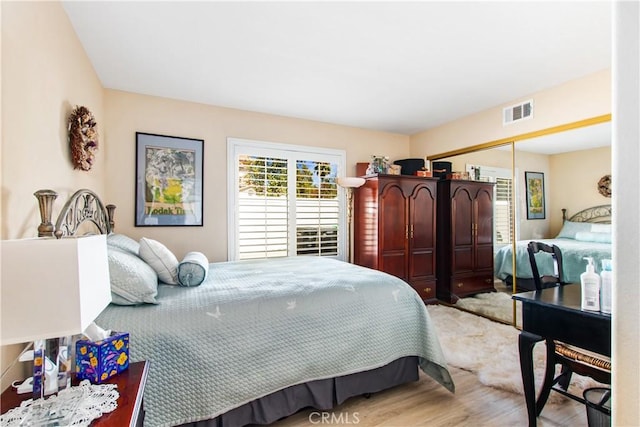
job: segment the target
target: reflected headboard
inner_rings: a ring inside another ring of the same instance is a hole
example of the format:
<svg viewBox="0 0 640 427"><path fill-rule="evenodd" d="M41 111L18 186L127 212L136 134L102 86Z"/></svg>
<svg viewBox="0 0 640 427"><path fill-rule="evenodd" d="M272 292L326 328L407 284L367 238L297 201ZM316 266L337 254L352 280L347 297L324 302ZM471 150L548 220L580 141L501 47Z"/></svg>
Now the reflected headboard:
<svg viewBox="0 0 640 427"><path fill-rule="evenodd" d="M75 192L64 205L54 226L51 221L53 203L59 194L52 190L38 190L34 194L38 200L41 220L38 230L38 237L49 237L54 236L58 238L65 236L74 236L85 224L92 224L102 234L109 234L115 229L114 217L115 205L110 204L105 207L100 199L92 190L82 189Z"/></svg>
<svg viewBox="0 0 640 427"><path fill-rule="evenodd" d="M611 205L599 205L593 207L587 208L576 213L567 219L566 213L567 209L562 208L562 214L563 224L566 220L573 222L602 223L610 224L612 212Z"/></svg>

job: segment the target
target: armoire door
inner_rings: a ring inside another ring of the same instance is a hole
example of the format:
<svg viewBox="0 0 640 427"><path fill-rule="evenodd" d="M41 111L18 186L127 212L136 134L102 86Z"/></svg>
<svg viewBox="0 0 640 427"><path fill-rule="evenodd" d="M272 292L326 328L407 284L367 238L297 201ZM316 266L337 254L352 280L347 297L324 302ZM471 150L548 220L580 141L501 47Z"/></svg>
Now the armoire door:
<svg viewBox="0 0 640 427"><path fill-rule="evenodd" d="M407 281L407 241L409 230L407 222L408 216L408 203L400 182L393 181L385 184L381 191L379 205L379 239L380 243L379 260L379 270L389 273Z"/></svg>
<svg viewBox="0 0 640 427"><path fill-rule="evenodd" d="M421 286L425 282L431 282L424 285L435 285L436 263L435 245L436 233L436 182L427 184L420 184L412 186L409 201L409 282ZM431 292L435 292L434 288Z"/></svg>
<svg viewBox="0 0 640 427"><path fill-rule="evenodd" d="M474 220L475 214L474 197L469 186L460 186L455 189L451 197L451 237L452 241L451 266L453 272L458 273L470 272L474 270Z"/></svg>
<svg viewBox="0 0 640 427"><path fill-rule="evenodd" d="M487 269L493 270L493 199L492 188L479 188L475 198L475 254L474 270Z"/></svg>

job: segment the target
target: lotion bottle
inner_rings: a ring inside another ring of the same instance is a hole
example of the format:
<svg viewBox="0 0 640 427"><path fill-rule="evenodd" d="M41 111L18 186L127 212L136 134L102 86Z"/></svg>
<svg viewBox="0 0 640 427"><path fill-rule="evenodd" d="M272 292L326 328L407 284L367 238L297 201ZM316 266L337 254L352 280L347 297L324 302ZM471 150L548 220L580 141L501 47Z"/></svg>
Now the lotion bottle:
<svg viewBox="0 0 640 427"><path fill-rule="evenodd" d="M601 278L600 304L601 310L604 313L611 314L612 310L612 261L609 259L604 259L601 261L602 265L602 269L600 274Z"/></svg>
<svg viewBox="0 0 640 427"><path fill-rule="evenodd" d="M594 261L592 257L584 257L587 262L586 271L580 275L582 299L581 302L581 306L582 310L596 311L600 311L600 276L595 273Z"/></svg>

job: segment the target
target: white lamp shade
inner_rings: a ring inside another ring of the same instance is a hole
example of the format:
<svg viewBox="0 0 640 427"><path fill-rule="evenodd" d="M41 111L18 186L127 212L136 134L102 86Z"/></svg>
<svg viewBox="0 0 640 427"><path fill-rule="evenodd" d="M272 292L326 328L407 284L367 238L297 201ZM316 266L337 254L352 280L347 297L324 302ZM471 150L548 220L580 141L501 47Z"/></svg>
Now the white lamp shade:
<svg viewBox="0 0 640 427"><path fill-rule="evenodd" d="M109 270L105 235L94 235L75 238L3 240L1 256L1 327L0 344L5 345L77 334L82 333L111 301Z"/></svg>
<svg viewBox="0 0 640 427"><path fill-rule="evenodd" d="M361 186L365 183L365 179L360 177L337 177L336 179L336 183L340 186L344 188L356 188Z"/></svg>

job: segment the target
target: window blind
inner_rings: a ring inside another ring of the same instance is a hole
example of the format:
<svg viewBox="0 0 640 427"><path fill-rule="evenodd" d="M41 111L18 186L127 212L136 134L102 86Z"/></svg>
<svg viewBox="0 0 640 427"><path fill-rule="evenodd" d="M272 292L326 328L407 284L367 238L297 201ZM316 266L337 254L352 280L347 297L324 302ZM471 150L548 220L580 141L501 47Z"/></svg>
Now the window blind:
<svg viewBox="0 0 640 427"><path fill-rule="evenodd" d="M288 212L287 159L245 156L240 157L238 164L239 185L238 190L238 208L237 221L238 233L237 246L240 259L264 258L284 256L288 256Z"/></svg>
<svg viewBox="0 0 640 427"><path fill-rule="evenodd" d="M341 247L343 226L345 219L335 179L343 159L339 156L318 154L312 150L306 153L298 150L269 149L267 142L258 149L240 146L236 151L233 165L237 179L231 197L235 209L230 214L230 227L234 228L230 236L230 259L249 259L291 256L323 256L340 257L344 251Z"/></svg>
<svg viewBox="0 0 640 427"><path fill-rule="evenodd" d="M513 219L513 187L511 178L496 178L495 193L494 216L494 236L496 244L509 244L514 240Z"/></svg>
<svg viewBox="0 0 640 427"><path fill-rule="evenodd" d="M335 182L335 175L331 175L332 165L324 162L296 161L296 255L322 255L338 256L338 239L339 207L337 195L337 186Z"/></svg>

